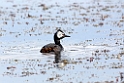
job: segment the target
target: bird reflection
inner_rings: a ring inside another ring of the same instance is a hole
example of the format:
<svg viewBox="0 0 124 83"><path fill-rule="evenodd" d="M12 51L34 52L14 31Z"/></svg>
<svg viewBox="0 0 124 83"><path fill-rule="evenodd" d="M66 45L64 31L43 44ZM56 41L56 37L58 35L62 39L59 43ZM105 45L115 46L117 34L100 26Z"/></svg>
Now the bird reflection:
<svg viewBox="0 0 124 83"><path fill-rule="evenodd" d="M59 52L55 52L55 63L57 63L61 62L61 53Z"/></svg>
<svg viewBox="0 0 124 83"><path fill-rule="evenodd" d="M55 51L55 63L57 64L57 68L61 68L65 67L68 63L68 60L61 60L61 52L59 51Z"/></svg>
<svg viewBox="0 0 124 83"><path fill-rule="evenodd" d="M61 62L61 50L59 46L54 46L54 50L53 48L55 55L55 63L57 63Z"/></svg>

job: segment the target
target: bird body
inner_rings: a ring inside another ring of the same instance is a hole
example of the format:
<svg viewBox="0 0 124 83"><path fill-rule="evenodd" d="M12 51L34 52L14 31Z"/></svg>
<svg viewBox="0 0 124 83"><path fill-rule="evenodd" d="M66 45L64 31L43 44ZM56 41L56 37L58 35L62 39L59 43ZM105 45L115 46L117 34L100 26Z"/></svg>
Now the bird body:
<svg viewBox="0 0 124 83"><path fill-rule="evenodd" d="M40 51L42 53L47 53L60 51L64 50L63 46L61 45L60 40L66 37L71 37L67 35L65 35L65 33L61 30L60 29L58 30L57 31L54 35L54 43L51 43L44 46L42 48Z"/></svg>

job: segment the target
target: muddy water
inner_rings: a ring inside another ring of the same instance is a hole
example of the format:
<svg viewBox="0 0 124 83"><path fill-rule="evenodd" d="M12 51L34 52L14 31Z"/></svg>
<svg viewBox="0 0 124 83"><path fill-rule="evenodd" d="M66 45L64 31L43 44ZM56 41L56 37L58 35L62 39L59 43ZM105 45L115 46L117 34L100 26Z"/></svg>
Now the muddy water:
<svg viewBox="0 0 124 83"><path fill-rule="evenodd" d="M57 83L119 83L124 82L124 23L124 1L118 0L86 0L88 1L73 0L69 1L69 0L63 2L62 0L36 0L38 1L32 0L1 0L0 11L0 64L1 68L0 73L0 83L41 83L52 83L50 82ZM62 54L62 63L56 64L54 62L54 55L50 54L44 55L39 52L42 46L48 43L53 42L53 35L59 28L63 30L66 34L70 35L72 37L63 39L61 42L65 49L65 50Z"/></svg>

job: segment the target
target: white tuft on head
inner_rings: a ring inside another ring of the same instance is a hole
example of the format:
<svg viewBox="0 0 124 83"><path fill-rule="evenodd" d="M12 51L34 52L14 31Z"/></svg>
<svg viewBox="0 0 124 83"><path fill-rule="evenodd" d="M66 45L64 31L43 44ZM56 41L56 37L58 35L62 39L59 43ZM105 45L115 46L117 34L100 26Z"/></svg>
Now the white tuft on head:
<svg viewBox="0 0 124 83"><path fill-rule="evenodd" d="M60 31L57 32L57 37L60 38L62 38L64 33Z"/></svg>

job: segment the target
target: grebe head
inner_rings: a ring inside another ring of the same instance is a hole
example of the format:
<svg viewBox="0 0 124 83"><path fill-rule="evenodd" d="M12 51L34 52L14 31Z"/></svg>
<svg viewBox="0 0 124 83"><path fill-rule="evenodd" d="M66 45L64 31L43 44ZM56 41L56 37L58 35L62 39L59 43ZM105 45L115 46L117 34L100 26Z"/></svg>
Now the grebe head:
<svg viewBox="0 0 124 83"><path fill-rule="evenodd" d="M55 44L60 45L60 39L62 39L66 37L71 37L67 35L61 30L59 28L56 33L54 35L54 40Z"/></svg>
<svg viewBox="0 0 124 83"><path fill-rule="evenodd" d="M63 32L63 31L59 29L59 31L58 29L54 36L55 37L57 38L55 39L63 39L65 37L71 37L67 35Z"/></svg>

